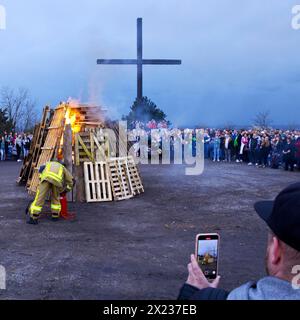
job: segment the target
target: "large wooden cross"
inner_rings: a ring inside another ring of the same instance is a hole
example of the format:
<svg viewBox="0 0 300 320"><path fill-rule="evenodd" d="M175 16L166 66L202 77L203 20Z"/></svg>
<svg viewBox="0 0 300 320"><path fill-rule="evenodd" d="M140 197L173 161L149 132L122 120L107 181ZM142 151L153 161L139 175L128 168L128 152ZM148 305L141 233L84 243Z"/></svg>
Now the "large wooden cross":
<svg viewBox="0 0 300 320"><path fill-rule="evenodd" d="M143 65L181 65L181 60L157 59L143 59L143 43L142 22L142 18L138 18L137 21L137 59L98 59L96 64L117 65L137 65L137 100L141 100L143 96Z"/></svg>

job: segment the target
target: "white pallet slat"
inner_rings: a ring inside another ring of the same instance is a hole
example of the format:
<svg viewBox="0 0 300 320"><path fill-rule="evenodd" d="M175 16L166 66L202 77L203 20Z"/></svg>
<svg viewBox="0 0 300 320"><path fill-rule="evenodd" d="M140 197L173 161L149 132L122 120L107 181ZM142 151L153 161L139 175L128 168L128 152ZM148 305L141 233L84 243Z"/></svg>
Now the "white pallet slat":
<svg viewBox="0 0 300 320"><path fill-rule="evenodd" d="M88 162L84 162L84 176L85 182L86 198L87 202L103 202L112 201L112 193L110 181L108 173L108 166L106 162L94 162L96 163Z"/></svg>

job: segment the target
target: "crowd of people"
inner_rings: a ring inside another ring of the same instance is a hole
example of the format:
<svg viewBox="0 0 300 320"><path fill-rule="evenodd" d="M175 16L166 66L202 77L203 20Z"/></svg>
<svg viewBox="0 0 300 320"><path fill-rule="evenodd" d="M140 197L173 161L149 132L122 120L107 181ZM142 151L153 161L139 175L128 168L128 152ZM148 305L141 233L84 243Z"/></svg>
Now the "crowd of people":
<svg viewBox="0 0 300 320"><path fill-rule="evenodd" d="M138 121L134 121L129 124L129 127L132 129L142 129L146 130L159 129L169 129L169 125L167 121L160 121L158 122L153 119L150 121L146 122Z"/></svg>
<svg viewBox="0 0 300 320"><path fill-rule="evenodd" d="M268 167L276 169L280 167L284 167L284 169L293 171L296 166L300 170L300 131L294 130L273 130L275 129L263 130L254 129L248 130L214 130L206 129L204 135L204 147L205 157L215 162L225 161L227 162L248 163L249 166L254 165L258 167Z"/></svg>
<svg viewBox="0 0 300 320"><path fill-rule="evenodd" d="M221 129L204 129L204 155L206 159L210 159L215 162L227 162L246 163L250 166L256 166L260 168L270 167L276 169L281 167L292 171L296 168L300 169L300 131L296 130L256 129L242 130L232 129L219 130ZM147 123L136 122L131 125L136 128L131 131L139 140L144 133L148 136L149 143L149 147L144 150L137 150L140 155L146 157L150 156L151 150L155 144L158 151L161 151L162 140L166 139L170 139L172 154L172 142L178 138L182 139L184 145L188 143L194 156L196 153L196 148L197 138L195 130L189 130L188 138L183 139L183 130L168 128L168 123L164 121L158 122L152 120ZM32 134L20 133L9 133L5 132L0 135L0 161L13 160L20 161L28 155L32 139ZM158 129L159 132L153 133L153 129Z"/></svg>
<svg viewBox="0 0 300 320"><path fill-rule="evenodd" d="M300 169L300 130L260 129L251 129L247 130L227 129L223 130L217 129L204 129L204 155L206 159L210 159L215 162L227 162L246 163L250 166L255 166L259 168L263 168L268 167L276 169L281 168L292 171L296 168ZM159 152L162 149L163 139L170 139L171 155L172 153L172 144L177 138L182 139L183 144L188 144L194 157L196 154L196 149L197 139L196 130L181 130L174 128L168 128L167 122L156 122L153 120L146 123L138 122L134 124L133 136L139 137L137 141L144 135L148 135L149 147L144 150L135 150L145 157L150 156L151 148L155 147ZM158 129L154 133L152 129ZM136 148L139 149L138 143Z"/></svg>
<svg viewBox="0 0 300 320"><path fill-rule="evenodd" d="M10 160L15 160L19 162L27 156L29 152L31 144L32 139L32 135L31 134L21 133L12 133L2 132L4 133L0 133L0 159L1 161Z"/></svg>

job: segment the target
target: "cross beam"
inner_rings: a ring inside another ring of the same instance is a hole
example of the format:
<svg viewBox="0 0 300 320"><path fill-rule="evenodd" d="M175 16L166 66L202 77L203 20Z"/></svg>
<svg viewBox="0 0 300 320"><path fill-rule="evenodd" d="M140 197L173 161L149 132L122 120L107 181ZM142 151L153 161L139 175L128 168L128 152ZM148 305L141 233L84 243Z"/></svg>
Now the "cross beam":
<svg viewBox="0 0 300 320"><path fill-rule="evenodd" d="M97 62L97 64L102 64L121 65L123 64L128 65L136 65L138 64L138 60L134 59L98 59ZM158 59L143 59L142 62L143 65L180 65L182 61L178 60Z"/></svg>
<svg viewBox="0 0 300 320"><path fill-rule="evenodd" d="M137 65L137 100L141 100L143 96L143 65L181 65L182 61L181 60L159 59L143 59L143 41L142 30L143 32L142 25L142 18L138 18L137 21L137 59L98 59L96 64L107 65Z"/></svg>

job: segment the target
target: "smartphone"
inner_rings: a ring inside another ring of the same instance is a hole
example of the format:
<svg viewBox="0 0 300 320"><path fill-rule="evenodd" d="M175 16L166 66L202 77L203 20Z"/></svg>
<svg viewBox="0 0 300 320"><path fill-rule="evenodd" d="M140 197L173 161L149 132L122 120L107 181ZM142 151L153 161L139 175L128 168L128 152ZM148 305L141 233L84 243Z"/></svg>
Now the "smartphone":
<svg viewBox="0 0 300 320"><path fill-rule="evenodd" d="M218 268L219 248L219 244L220 238L219 234L212 233L210 234L198 234L196 237L196 258L206 278L211 280L215 279L218 275Z"/></svg>

